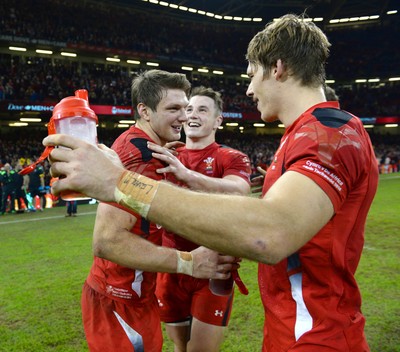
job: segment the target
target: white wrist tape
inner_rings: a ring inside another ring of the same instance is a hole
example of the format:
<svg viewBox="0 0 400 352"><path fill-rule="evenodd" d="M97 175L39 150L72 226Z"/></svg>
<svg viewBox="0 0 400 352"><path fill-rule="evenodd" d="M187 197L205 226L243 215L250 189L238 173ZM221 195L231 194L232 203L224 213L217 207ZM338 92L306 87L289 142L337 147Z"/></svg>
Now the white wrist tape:
<svg viewBox="0 0 400 352"><path fill-rule="evenodd" d="M191 253L190 252L176 251L177 255L177 273L185 274L188 275L192 276L193 274L193 258Z"/></svg>
<svg viewBox="0 0 400 352"><path fill-rule="evenodd" d="M158 182L145 176L133 172L125 171L121 176L117 185L114 191L114 195L117 203L130 209L133 210L142 216L146 218L152 201L158 189Z"/></svg>

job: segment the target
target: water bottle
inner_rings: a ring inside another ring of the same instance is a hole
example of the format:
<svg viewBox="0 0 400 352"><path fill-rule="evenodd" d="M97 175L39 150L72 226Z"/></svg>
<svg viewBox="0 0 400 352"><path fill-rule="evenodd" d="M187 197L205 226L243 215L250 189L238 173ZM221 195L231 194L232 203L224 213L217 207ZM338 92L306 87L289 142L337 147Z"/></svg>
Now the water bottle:
<svg viewBox="0 0 400 352"><path fill-rule="evenodd" d="M86 89L75 90L75 96L67 97L61 100L54 108L52 118L56 133L70 135L81 139L93 144L97 144L97 131L96 126L98 122L98 118L94 112L89 106L88 97L88 93ZM78 192L69 191L60 193L61 198L66 201L88 199L92 199Z"/></svg>

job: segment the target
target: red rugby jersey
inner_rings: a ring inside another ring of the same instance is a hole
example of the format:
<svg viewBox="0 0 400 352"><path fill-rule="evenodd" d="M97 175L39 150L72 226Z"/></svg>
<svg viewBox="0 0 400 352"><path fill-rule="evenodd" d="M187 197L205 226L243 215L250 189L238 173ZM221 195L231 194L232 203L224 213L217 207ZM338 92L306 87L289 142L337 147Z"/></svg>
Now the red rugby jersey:
<svg viewBox="0 0 400 352"><path fill-rule="evenodd" d="M231 175L239 176L250 183L250 178L251 168L249 158L243 153L237 150L224 146L218 144L214 142L205 148L200 150L183 148L178 148L178 158L186 168L210 177L221 178ZM198 247L198 245L166 230L163 236L163 245L169 247L176 248L180 250L190 251ZM172 175L167 175L168 180L181 186L186 187L182 182L178 182Z"/></svg>
<svg viewBox="0 0 400 352"><path fill-rule="evenodd" d="M149 298L154 299L154 294L156 279L156 273L145 272L124 267L102 258L94 257L94 261L87 279L88 284L97 291L115 300L122 300L127 304L137 302L140 300L144 301ZM165 175L156 173L156 170L166 166L160 161L152 157L152 151L147 148L147 141L154 142L143 131L133 126L118 137L115 141L112 147L118 154L122 162L127 169L157 180L163 179ZM138 214L131 212L137 219L135 226L130 231L133 236L140 236L160 246L163 229L159 226L146 220ZM122 209L127 210L116 204L112 204Z"/></svg>
<svg viewBox="0 0 400 352"><path fill-rule="evenodd" d="M361 312L361 297L354 276L364 244L364 230L367 214L377 189L378 175L376 160L369 136L358 118L340 109L337 102L326 102L314 106L300 116L286 131L266 175L263 190L263 196L279 177L288 170L299 172L309 177L321 187L330 198L334 206L335 214L329 222L307 243L294 254L275 265L259 264L259 283L261 296L265 310L265 318L263 351L275 352L280 351L369 351L364 334L365 319Z"/></svg>

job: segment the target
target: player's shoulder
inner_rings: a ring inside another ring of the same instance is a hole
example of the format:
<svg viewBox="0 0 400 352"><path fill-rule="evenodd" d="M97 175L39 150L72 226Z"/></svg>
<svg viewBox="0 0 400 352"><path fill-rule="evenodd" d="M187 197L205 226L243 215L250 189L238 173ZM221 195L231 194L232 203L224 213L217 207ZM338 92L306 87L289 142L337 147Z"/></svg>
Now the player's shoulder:
<svg viewBox="0 0 400 352"><path fill-rule="evenodd" d="M322 108L317 108L312 111L311 114L318 122L327 127L336 128L342 127L347 124L351 121L356 121L356 117L350 113L344 110L342 110L335 108L326 107Z"/></svg>
<svg viewBox="0 0 400 352"><path fill-rule="evenodd" d="M227 145L223 144L219 144L218 153L222 154L223 155L230 155L234 156L237 155L244 156L245 154L239 150L231 147Z"/></svg>

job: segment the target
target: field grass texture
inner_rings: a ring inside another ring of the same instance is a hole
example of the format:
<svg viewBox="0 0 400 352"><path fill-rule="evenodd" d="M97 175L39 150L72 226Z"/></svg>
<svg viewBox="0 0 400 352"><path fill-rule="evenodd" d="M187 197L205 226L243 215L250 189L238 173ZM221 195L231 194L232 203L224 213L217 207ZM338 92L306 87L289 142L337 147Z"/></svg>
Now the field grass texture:
<svg viewBox="0 0 400 352"><path fill-rule="evenodd" d="M79 352L88 352L81 322L80 307L81 288L92 262L91 241L96 209L96 205L79 205L77 218L65 218L66 208L59 206L42 212L6 215L0 217L0 351L18 352L62 351ZM400 174L381 175L379 188L368 218L364 251L357 273L357 278L363 297L363 312L367 319L366 334L372 352L400 351L400 289L399 264L400 242ZM257 263L244 260L241 267L241 276L251 292L246 296L236 293L231 319L221 351L230 352L260 352L262 337L263 311L257 284ZM165 337L164 352L173 352L172 343Z"/></svg>

